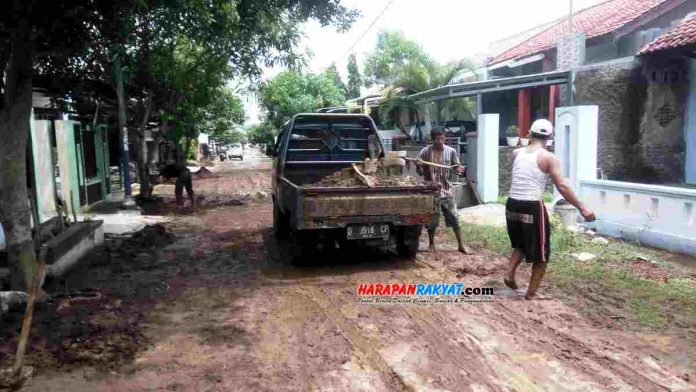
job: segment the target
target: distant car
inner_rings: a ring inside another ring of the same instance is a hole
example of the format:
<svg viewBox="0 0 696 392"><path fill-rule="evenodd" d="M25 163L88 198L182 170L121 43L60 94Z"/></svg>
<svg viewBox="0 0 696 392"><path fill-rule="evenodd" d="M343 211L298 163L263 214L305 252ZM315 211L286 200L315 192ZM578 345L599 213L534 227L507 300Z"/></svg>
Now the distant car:
<svg viewBox="0 0 696 392"><path fill-rule="evenodd" d="M233 145L228 151L227 155L228 155L229 159L235 159L243 160L244 152L244 148L240 145Z"/></svg>

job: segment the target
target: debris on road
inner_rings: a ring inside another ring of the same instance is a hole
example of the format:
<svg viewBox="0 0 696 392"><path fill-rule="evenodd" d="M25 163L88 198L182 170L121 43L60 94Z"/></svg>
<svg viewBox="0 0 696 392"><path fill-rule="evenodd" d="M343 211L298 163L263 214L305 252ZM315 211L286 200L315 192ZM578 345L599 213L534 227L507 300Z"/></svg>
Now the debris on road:
<svg viewBox="0 0 696 392"><path fill-rule="evenodd" d="M167 229L163 224L148 225L128 238L124 240L121 244L122 247L141 250L157 246L160 247L174 242L174 235L170 232Z"/></svg>
<svg viewBox="0 0 696 392"><path fill-rule="evenodd" d="M4 292L0 292L0 315L15 310L25 307L28 297L27 293L20 291L6 291Z"/></svg>
<svg viewBox="0 0 696 392"><path fill-rule="evenodd" d="M597 257L593 254L585 252L580 252L582 253L574 253L570 255L580 261L586 261L591 260L596 258Z"/></svg>
<svg viewBox="0 0 696 392"><path fill-rule="evenodd" d="M215 174L204 166L201 166L199 170L193 173L192 173L195 177L200 178L208 178L216 176Z"/></svg>
<svg viewBox="0 0 696 392"><path fill-rule="evenodd" d="M591 242L591 243L596 244L603 245L605 246L609 244L609 241L605 238L599 237L595 237Z"/></svg>
<svg viewBox="0 0 696 392"><path fill-rule="evenodd" d="M569 225L565 227L568 231L579 234L585 232L584 228L580 226L576 225Z"/></svg>

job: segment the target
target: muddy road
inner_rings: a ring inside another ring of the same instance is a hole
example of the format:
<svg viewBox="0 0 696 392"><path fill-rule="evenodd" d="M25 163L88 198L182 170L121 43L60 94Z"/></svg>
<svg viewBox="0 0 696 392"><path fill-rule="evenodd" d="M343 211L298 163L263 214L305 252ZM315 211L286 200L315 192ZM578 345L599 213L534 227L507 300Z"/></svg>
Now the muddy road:
<svg viewBox="0 0 696 392"><path fill-rule="evenodd" d="M165 199L151 214L161 213L171 219L165 226L174 236L172 243L132 255L110 256L111 262L94 263L80 281L91 294L83 297L94 306L75 314L73 327L60 338L47 338L66 320L45 316L36 329L30 361L38 373L24 390L31 391L631 391L696 391L696 344L688 326L677 332L625 328L612 323L612 317L587 317L573 297L534 302L524 301L522 295L504 288L501 279L506 260L482 251L469 256L460 255L452 238L443 231L438 234L439 252L421 252L415 260L404 260L380 251L349 255L325 254L302 268L285 261L285 247L271 235L270 170L268 162L220 163L213 176L196 178L193 183L202 203L195 213L175 214L171 189L163 184L154 191ZM491 301L450 304L361 304L355 298L360 283L437 283L462 282L468 287L494 287ZM42 305L43 314L80 308L80 301L74 298ZM66 362L55 352L91 352ZM72 329L86 323L92 325L77 342ZM525 283L530 271L524 267L518 279Z"/></svg>

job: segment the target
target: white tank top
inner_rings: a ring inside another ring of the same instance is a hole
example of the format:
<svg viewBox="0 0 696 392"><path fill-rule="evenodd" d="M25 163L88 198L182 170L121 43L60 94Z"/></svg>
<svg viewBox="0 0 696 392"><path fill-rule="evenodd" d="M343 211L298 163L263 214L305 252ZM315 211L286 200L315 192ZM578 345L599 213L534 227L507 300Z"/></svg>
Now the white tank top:
<svg viewBox="0 0 696 392"><path fill-rule="evenodd" d="M548 175L540 170L537 163L538 154L543 150L540 148L533 151L526 147L520 150L513 163L512 178L509 197L516 200L535 201L542 200L548 179Z"/></svg>

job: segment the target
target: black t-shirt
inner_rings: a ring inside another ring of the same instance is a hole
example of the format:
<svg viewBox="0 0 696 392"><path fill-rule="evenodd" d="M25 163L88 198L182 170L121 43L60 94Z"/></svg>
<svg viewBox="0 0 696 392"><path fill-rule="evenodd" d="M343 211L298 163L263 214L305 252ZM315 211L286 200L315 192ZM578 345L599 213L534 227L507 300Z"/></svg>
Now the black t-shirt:
<svg viewBox="0 0 696 392"><path fill-rule="evenodd" d="M171 164L166 166L160 171L160 175L163 177L170 178L178 178L181 174L184 168L175 164Z"/></svg>

